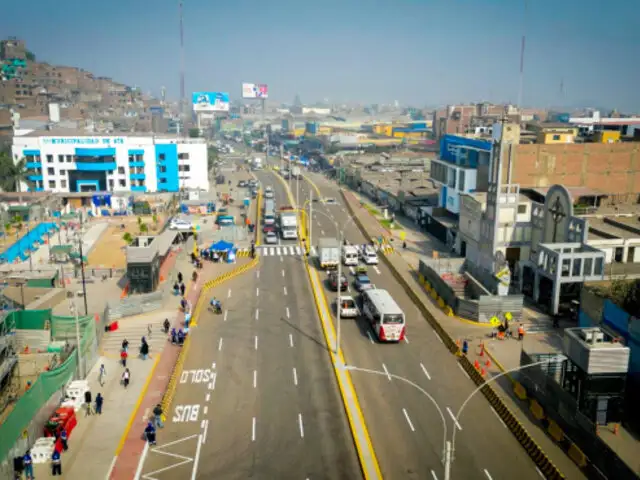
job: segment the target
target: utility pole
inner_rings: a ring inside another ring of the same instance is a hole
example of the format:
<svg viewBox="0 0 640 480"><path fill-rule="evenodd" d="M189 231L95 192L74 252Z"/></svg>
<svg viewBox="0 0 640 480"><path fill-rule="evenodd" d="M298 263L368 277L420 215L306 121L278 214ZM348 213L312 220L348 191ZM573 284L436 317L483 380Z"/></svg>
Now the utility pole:
<svg viewBox="0 0 640 480"><path fill-rule="evenodd" d="M185 109L186 105L185 100L185 68L184 45L183 13L183 1L179 0L179 15L180 37L180 117L182 122L186 122L186 114ZM183 135L185 130L184 125L182 129Z"/></svg>
<svg viewBox="0 0 640 480"><path fill-rule="evenodd" d="M80 223L79 246L79 251L81 267L81 275L83 295L85 312L85 315L88 315L88 307L86 290L85 269L84 265L83 248L83 213L84 212L80 211Z"/></svg>

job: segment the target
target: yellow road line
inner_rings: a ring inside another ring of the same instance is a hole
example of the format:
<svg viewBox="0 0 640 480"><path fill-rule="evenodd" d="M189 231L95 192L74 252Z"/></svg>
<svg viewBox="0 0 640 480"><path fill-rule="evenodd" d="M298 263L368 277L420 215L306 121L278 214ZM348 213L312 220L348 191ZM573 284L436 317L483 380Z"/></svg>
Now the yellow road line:
<svg viewBox="0 0 640 480"><path fill-rule="evenodd" d="M139 410L142 402L145 396L151 381L153 378L155 371L160 359L161 355L156 355L151 371L147 377L140 394L137 400L133 411L131 414L128 422L124 432L121 438L115 453L116 458L120 453L125 443L129 433L132 427Z"/></svg>
<svg viewBox="0 0 640 480"><path fill-rule="evenodd" d="M305 175L302 175L305 180L313 187L318 197L319 200L322 196L320 191L316 184L310 178Z"/></svg>

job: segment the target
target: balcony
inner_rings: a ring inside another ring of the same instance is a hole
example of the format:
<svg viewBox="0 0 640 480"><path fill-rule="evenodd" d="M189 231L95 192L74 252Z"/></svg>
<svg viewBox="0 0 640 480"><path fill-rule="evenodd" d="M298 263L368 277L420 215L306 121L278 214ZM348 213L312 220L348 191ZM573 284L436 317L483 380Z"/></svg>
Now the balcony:
<svg viewBox="0 0 640 480"><path fill-rule="evenodd" d="M130 175L130 179L133 180L144 180L146 179L146 175L143 173L131 173Z"/></svg>
<svg viewBox="0 0 640 480"><path fill-rule="evenodd" d="M25 165L27 169L39 169L42 167L42 163L41 162L28 161Z"/></svg>

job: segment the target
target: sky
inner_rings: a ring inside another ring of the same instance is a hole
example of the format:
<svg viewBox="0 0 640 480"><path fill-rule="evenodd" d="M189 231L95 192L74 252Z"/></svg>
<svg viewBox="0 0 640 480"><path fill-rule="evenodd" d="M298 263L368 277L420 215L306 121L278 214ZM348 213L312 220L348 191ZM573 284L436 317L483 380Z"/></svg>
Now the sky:
<svg viewBox="0 0 640 480"><path fill-rule="evenodd" d="M242 82L269 84L270 98L290 104L297 93L304 104L327 100L331 103L399 103L412 106L441 105L474 101L518 102L521 36L526 34L522 105L545 108L550 106L615 108L623 112L640 111L640 61L640 1L625 2L621 9L596 0L529 0L525 9L525 0L322 0L318 1L184 0L185 81L187 98L194 91L229 91L232 100L240 97ZM31 0L27 11L20 1L5 2L0 20L0 35L22 37L40 61L82 68L158 95L164 85L170 98L179 98L180 54L178 0L113 0L106 2Z"/></svg>

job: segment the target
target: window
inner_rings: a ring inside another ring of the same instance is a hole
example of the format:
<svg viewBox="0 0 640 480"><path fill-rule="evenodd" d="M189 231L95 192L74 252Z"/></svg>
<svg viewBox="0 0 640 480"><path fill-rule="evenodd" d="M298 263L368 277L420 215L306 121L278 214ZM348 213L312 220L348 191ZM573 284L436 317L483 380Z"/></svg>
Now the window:
<svg viewBox="0 0 640 480"><path fill-rule="evenodd" d="M162 173L166 173L167 171L167 167L163 166L160 166L159 168L159 172Z"/></svg>
<svg viewBox="0 0 640 480"><path fill-rule="evenodd" d="M527 206L525 205L518 205L517 213L520 214L526 214L527 212Z"/></svg>
<svg viewBox="0 0 640 480"><path fill-rule="evenodd" d="M132 154L129 154L128 158L129 160L129 162L133 162L135 158L136 157Z"/></svg>
<svg viewBox="0 0 640 480"><path fill-rule="evenodd" d="M126 180L122 179L120 179L119 182L119 186L122 187L126 187Z"/></svg>
<svg viewBox="0 0 640 480"><path fill-rule="evenodd" d="M65 176L66 174L66 170L62 170L64 169L60 170L59 174L61 175L59 176Z"/></svg>
<svg viewBox="0 0 640 480"><path fill-rule="evenodd" d="M179 165L178 170L181 172L190 172L190 165Z"/></svg>
<svg viewBox="0 0 640 480"><path fill-rule="evenodd" d="M114 186L114 180L112 179L110 179L108 180L109 190L113 190Z"/></svg>
<svg viewBox="0 0 640 480"><path fill-rule="evenodd" d="M449 170L448 174L448 186L454 189L456 188L456 169L451 167L447 169Z"/></svg>
<svg viewBox="0 0 640 480"><path fill-rule="evenodd" d="M58 162L63 163L65 158L65 155L58 155Z"/></svg>
<svg viewBox="0 0 640 480"><path fill-rule="evenodd" d="M67 181L66 179L62 179L60 183L61 188L67 188Z"/></svg>
<svg viewBox="0 0 640 480"><path fill-rule="evenodd" d="M553 135L553 140L555 141L559 141L561 138L561 136L559 135Z"/></svg>
<svg viewBox="0 0 640 480"><path fill-rule="evenodd" d="M48 175L55 175L55 171L54 168L48 168L47 171Z"/></svg>
<svg viewBox="0 0 640 480"><path fill-rule="evenodd" d="M48 163L53 163L53 155L47 154L49 155L46 155L47 164Z"/></svg>
<svg viewBox="0 0 640 480"><path fill-rule="evenodd" d="M159 160L165 160L165 155L166 154L163 153L159 154Z"/></svg>
<svg viewBox="0 0 640 480"><path fill-rule="evenodd" d="M465 191L465 171L463 170L459 170L458 175L459 190L463 192Z"/></svg>
<svg viewBox="0 0 640 480"><path fill-rule="evenodd" d="M48 182L49 188L54 188L56 187L56 183L55 180L51 180Z"/></svg>
<svg viewBox="0 0 640 480"><path fill-rule="evenodd" d="M74 156L72 155L66 155L66 162L69 163L73 162L74 158Z"/></svg>
<svg viewBox="0 0 640 480"><path fill-rule="evenodd" d="M118 167L118 173L121 174L125 174L125 170L124 167Z"/></svg>
<svg viewBox="0 0 640 480"><path fill-rule="evenodd" d="M189 159L189 153L179 153L178 155L178 159L187 160Z"/></svg>

